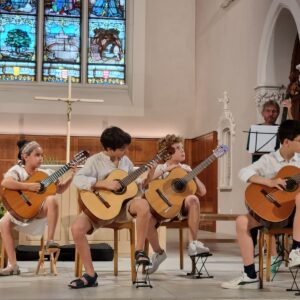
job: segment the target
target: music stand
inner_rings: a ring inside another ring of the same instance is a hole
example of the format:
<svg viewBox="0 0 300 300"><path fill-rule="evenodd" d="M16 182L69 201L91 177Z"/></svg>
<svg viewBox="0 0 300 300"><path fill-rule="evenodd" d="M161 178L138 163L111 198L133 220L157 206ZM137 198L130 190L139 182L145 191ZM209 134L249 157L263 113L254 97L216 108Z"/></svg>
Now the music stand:
<svg viewBox="0 0 300 300"><path fill-rule="evenodd" d="M249 133L249 137L248 142L247 149L249 153L258 154L273 152L276 150L277 143L277 139L278 125L251 125Z"/></svg>

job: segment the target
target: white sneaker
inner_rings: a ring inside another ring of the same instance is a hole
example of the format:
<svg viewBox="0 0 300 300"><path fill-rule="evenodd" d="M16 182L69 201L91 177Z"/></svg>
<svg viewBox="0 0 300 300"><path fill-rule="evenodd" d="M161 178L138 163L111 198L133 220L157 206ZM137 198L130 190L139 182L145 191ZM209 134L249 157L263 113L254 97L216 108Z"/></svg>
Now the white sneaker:
<svg viewBox="0 0 300 300"><path fill-rule="evenodd" d="M167 258L167 255L164 249L162 253L154 253L151 258L152 267L151 265L148 269L148 274L151 274L158 270L159 265Z"/></svg>
<svg viewBox="0 0 300 300"><path fill-rule="evenodd" d="M298 248L299 249L294 249L290 252L289 257L289 268L299 267L300 265L300 249Z"/></svg>
<svg viewBox="0 0 300 300"><path fill-rule="evenodd" d="M227 282L223 282L221 285L222 288L227 289L259 289L259 280L258 278L252 279L248 277L246 273L242 272L242 275L239 277Z"/></svg>
<svg viewBox="0 0 300 300"><path fill-rule="evenodd" d="M195 241L190 242L188 246L188 255L190 256L194 256L198 254L207 253L210 251L208 247L205 247L203 243L197 240L193 240Z"/></svg>

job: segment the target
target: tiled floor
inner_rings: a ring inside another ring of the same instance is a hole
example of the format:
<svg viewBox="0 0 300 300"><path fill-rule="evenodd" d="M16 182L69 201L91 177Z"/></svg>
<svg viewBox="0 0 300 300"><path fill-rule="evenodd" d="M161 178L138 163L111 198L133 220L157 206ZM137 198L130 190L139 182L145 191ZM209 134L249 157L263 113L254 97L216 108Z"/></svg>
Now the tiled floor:
<svg viewBox="0 0 300 300"><path fill-rule="evenodd" d="M190 265L189 258L185 256L185 271L179 270L179 261L177 251L168 250L168 258L161 266L157 273L151 275L151 281L154 288L137 288L131 284L130 280L129 263L129 258L121 258L119 268L120 272L118 277L114 277L112 272L113 268L113 262L96 262L95 266L99 276L99 286L95 288L91 288L78 290L69 289L67 285L73 278L73 268L74 264L71 262L58 262L58 276L45 275L35 276L34 272L37 262L19 262L22 273L20 276L12 276L0 278L0 299L57 299L151 299L287 299L296 298L300 299L300 296L295 296L295 292L286 292L285 289L290 287L292 282L292 278L287 268L281 267L280 271L273 282L265 284L264 290L225 290L220 287L220 283L225 280L229 280L239 275L241 271L241 260L238 255L239 253L236 243L225 243L207 242L214 255L208 259L206 266L208 270L215 278L209 279L190 279L185 276L186 272L190 270Z"/></svg>

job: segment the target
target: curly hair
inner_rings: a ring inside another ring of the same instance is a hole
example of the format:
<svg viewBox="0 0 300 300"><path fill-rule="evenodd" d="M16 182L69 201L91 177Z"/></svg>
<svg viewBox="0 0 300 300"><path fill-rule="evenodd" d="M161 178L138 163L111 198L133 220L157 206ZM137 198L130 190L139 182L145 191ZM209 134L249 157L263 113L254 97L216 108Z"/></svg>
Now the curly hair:
<svg viewBox="0 0 300 300"><path fill-rule="evenodd" d="M159 150L160 152L163 149L170 149L169 153L171 154L175 153L172 150L172 145L176 143L183 143L184 141L184 140L181 136L177 136L174 134L169 134L159 140L158 142Z"/></svg>

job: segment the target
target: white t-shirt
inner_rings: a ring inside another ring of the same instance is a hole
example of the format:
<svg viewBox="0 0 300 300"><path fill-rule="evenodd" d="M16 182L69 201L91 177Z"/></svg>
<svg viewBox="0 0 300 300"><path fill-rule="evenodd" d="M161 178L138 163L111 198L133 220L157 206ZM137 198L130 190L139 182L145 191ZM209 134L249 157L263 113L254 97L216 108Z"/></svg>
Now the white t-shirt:
<svg viewBox="0 0 300 300"><path fill-rule="evenodd" d="M170 172L168 171L167 170L168 166L167 163L163 163L165 164L158 164L155 170L154 175L154 179L158 177L162 179L167 177L168 176ZM189 165L185 164L183 164L179 163L177 166L183 169L187 172L193 171ZM161 174L163 175L160 175Z"/></svg>
<svg viewBox="0 0 300 300"><path fill-rule="evenodd" d="M8 211L7 213L10 217L12 222L16 225L15 229L31 235L42 235L44 232L46 224L47 226L47 222L46 218L36 219L34 219L30 221L25 223L15 219ZM16 165L12 167L4 174L4 178L12 177L13 178L17 181L22 182L26 181L28 179L29 175L26 171L24 167L25 166ZM37 171L41 171L45 173L50 176L50 175L54 173L54 171L50 169L37 169Z"/></svg>

